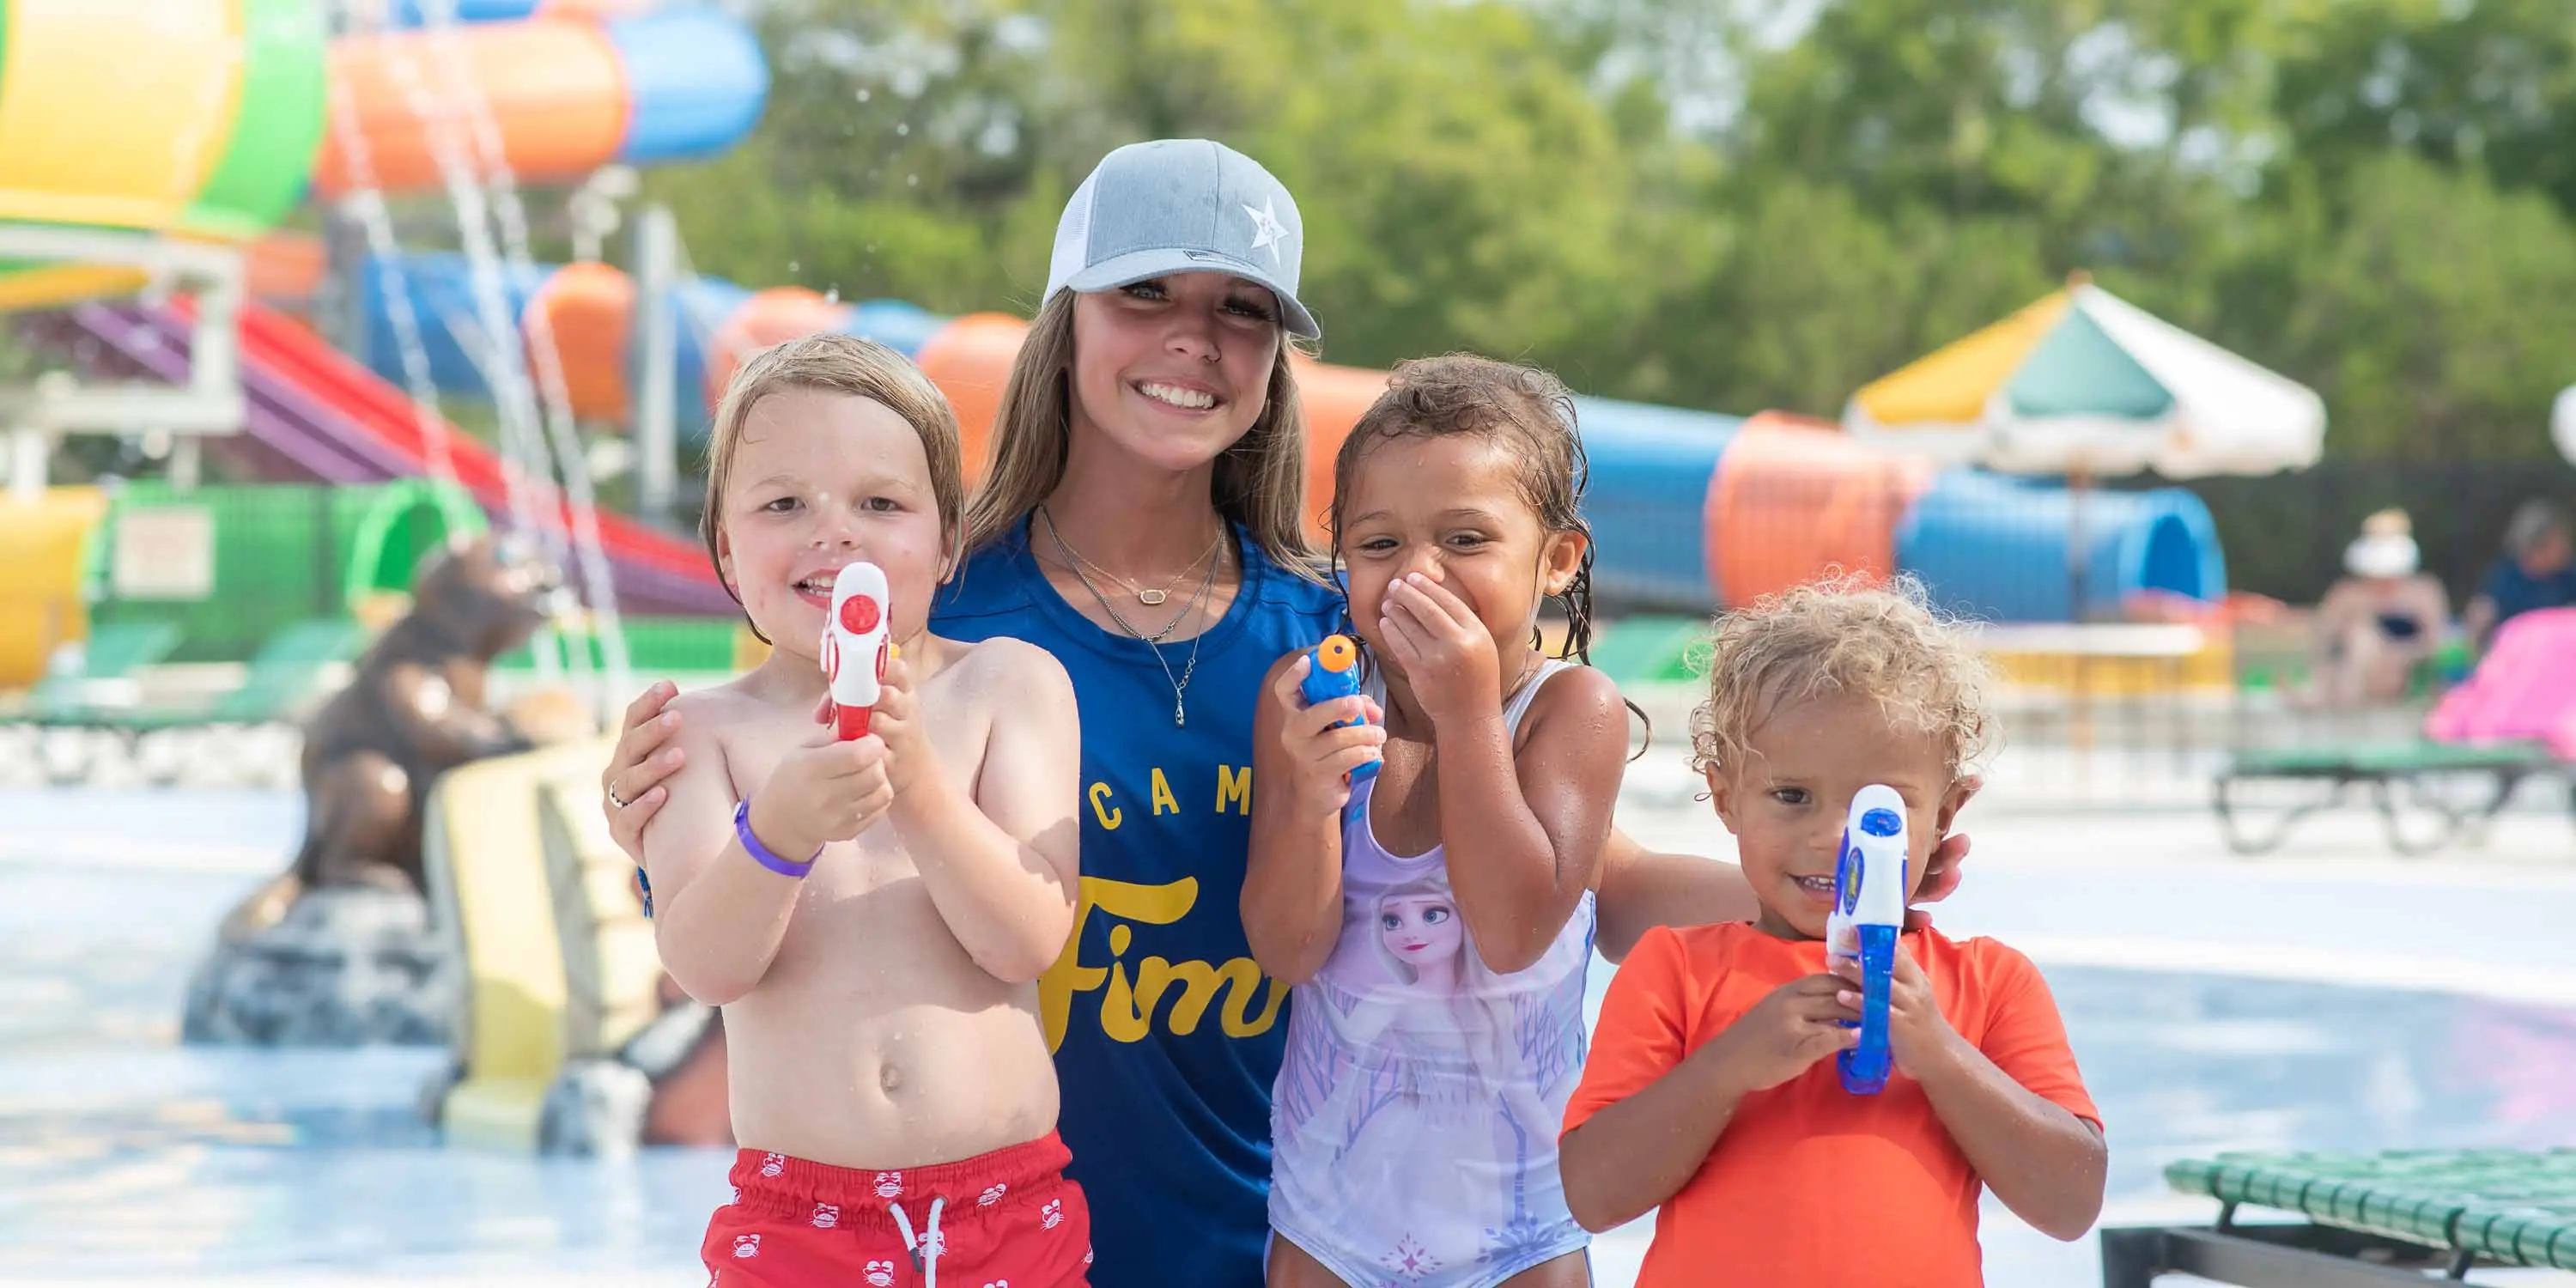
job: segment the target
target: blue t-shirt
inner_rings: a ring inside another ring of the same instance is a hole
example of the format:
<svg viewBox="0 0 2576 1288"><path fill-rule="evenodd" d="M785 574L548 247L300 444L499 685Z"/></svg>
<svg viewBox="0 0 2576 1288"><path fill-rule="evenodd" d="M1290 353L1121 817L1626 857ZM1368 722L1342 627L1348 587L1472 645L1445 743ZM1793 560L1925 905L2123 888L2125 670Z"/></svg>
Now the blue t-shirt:
<svg viewBox="0 0 2576 1288"><path fill-rule="evenodd" d="M1100 1288L1258 1288L1264 1276L1271 1092L1285 1047L1287 990L1253 963L1238 909L1249 843L1253 718L1262 677L1281 654L1320 642L1343 618L1340 595L1283 570L1236 527L1244 579L1224 619L1200 637L1185 693L1186 724L1175 726L1173 681L1191 667L1192 641L1160 645L1165 668L1145 642L1106 631L1074 610L1047 581L1027 547L1027 523L974 555L935 606L930 629L961 642L1008 635L1047 648L1067 670L1077 697L1082 737L1081 885L1075 930L1064 953L1040 981L1044 1016L1063 1094L1060 1131L1090 1206L1096 1260L1089 1277Z"/></svg>
<svg viewBox="0 0 2576 1288"><path fill-rule="evenodd" d="M2515 559L2508 557L2498 560L2491 568L2482 586L2483 593L2495 603L2497 626L2517 615L2539 609L2576 605L2576 566L2538 577L2527 573Z"/></svg>

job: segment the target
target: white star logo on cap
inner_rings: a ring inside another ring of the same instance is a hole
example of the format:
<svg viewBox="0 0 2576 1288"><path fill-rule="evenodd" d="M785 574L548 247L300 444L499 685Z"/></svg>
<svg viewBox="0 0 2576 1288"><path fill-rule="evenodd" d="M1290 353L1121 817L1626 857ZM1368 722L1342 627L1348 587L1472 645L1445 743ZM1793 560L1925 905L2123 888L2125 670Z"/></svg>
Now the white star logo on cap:
<svg viewBox="0 0 2576 1288"><path fill-rule="evenodd" d="M1275 199L1266 197L1263 207L1257 209L1245 203L1242 208L1253 221L1254 233L1252 248L1256 250L1268 248L1275 267L1280 266L1278 243L1289 236L1289 232L1277 219L1275 213Z"/></svg>

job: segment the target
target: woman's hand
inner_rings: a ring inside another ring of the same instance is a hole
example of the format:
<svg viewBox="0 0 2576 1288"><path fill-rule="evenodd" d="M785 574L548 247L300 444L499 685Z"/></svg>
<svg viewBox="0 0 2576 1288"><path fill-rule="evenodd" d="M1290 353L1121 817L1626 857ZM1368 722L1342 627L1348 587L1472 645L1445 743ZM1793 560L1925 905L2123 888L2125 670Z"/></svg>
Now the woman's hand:
<svg viewBox="0 0 2576 1288"><path fill-rule="evenodd" d="M677 746L667 746L679 726L680 714L663 709L676 694L676 685L658 680L628 706L611 762L603 776L603 810L615 842L640 868L643 864L642 836L648 823L669 798L663 782L683 765L684 753Z"/></svg>
<svg viewBox="0 0 2576 1288"><path fill-rule="evenodd" d="M1961 870L1970 850L1970 839L1963 833L1953 832L1941 838L1926 859L1924 877L1909 902L1913 904L1932 903L1947 898L1960 886L1963 875ZM1909 906L1906 917L1906 929L1917 929L1930 924L1928 913Z"/></svg>

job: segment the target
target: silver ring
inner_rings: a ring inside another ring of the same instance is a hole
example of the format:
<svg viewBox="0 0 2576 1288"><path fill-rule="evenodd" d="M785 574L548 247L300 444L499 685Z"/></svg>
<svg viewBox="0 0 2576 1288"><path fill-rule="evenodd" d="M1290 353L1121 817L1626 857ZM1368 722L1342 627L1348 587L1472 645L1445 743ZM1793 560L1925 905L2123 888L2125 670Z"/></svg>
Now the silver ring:
<svg viewBox="0 0 2576 1288"><path fill-rule="evenodd" d="M628 808L632 803L619 797L614 790L613 786L605 786L604 789L609 801L620 809Z"/></svg>

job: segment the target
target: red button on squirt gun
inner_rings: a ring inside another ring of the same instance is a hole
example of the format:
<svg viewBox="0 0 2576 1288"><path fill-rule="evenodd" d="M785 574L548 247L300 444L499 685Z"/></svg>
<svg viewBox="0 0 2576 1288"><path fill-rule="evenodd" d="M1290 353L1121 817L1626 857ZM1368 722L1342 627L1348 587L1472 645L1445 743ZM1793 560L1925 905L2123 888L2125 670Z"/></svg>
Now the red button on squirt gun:
<svg viewBox="0 0 2576 1288"><path fill-rule="evenodd" d="M887 578L878 566L865 562L847 565L837 573L821 653L839 740L852 740L866 735L881 689L880 683L888 657L890 616Z"/></svg>

